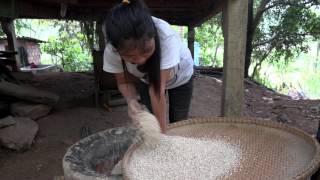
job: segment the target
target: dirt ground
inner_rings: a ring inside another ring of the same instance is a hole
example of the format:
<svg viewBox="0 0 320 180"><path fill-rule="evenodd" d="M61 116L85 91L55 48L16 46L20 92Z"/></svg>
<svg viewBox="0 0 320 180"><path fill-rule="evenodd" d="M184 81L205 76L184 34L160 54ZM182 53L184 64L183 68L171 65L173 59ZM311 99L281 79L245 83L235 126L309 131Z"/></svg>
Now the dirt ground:
<svg viewBox="0 0 320 180"><path fill-rule="evenodd" d="M52 73L52 74L35 75L30 83L34 86L42 89L54 92L60 95L61 99L58 104L49 115L38 120L39 130L31 149L25 152L15 152L4 148L0 148L0 169L1 175L0 179L7 180L50 180L63 175L62 166L62 159L68 147L87 135L93 133L109 128L123 126L128 123L127 111L127 107L124 105L113 107L111 113L104 108L96 108L94 104L94 80L92 75L81 73ZM320 100L292 100L290 97L282 95L249 81L245 82L245 110L246 116L259 117L275 121L280 121L314 135L316 133L320 116ZM207 117L220 115L221 87L221 80L212 77L201 75L196 75L194 82L194 90L190 113L190 117Z"/></svg>

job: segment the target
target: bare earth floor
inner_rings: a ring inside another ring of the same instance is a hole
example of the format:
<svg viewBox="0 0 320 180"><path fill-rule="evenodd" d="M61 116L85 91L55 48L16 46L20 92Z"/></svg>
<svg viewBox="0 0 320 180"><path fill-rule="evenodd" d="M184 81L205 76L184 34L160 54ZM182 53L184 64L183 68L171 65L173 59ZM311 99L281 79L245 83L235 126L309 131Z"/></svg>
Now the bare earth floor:
<svg viewBox="0 0 320 180"><path fill-rule="evenodd" d="M55 177L63 175L62 166L62 159L68 147L79 140L86 135L110 128L115 127L123 126L128 123L127 108L125 105L113 107L111 113L104 108L95 108L93 95L94 89L94 80L92 75L81 73L54 73L35 76L30 83L36 87L54 92L60 95L61 100L57 106L49 115L38 120L39 130L31 149L25 152L15 152L4 148L0 148L0 169L1 175L0 179L7 180L51 180ZM246 116L256 117L260 117L275 121L281 121L290 125L301 129L308 133L315 135L320 117L320 100L293 100L289 97L277 93L251 82L246 82L245 87L245 104ZM190 117L207 117L220 115L221 89L221 80L209 76L197 75L194 80L194 90L190 113Z"/></svg>

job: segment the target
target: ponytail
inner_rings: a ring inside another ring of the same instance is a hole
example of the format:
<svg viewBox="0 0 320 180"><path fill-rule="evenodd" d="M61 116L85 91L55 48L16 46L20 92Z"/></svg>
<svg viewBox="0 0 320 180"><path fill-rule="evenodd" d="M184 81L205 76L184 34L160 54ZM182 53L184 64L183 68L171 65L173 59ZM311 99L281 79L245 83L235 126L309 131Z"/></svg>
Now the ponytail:
<svg viewBox="0 0 320 180"><path fill-rule="evenodd" d="M145 64L139 67L139 70L147 74L150 85L152 85L154 89L156 94L160 97L160 86L161 80L160 71L161 51L159 39L158 35L157 30L153 21L150 13L147 7L142 0L122 0L121 3L112 8L106 19L105 28L107 43L110 43L117 50L123 50L127 48L133 48L131 47L126 47L124 41L132 39L138 41L145 41L154 38L155 40L155 50L151 57L147 60ZM124 62L123 65L125 75L128 73ZM144 44L143 42L138 44Z"/></svg>

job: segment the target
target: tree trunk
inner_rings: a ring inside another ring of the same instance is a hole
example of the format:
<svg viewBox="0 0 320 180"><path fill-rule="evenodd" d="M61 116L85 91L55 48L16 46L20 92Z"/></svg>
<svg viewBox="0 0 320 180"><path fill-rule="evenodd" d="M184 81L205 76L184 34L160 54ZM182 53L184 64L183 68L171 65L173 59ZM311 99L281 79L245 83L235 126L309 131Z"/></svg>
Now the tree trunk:
<svg viewBox="0 0 320 180"><path fill-rule="evenodd" d="M258 26L265 11L266 6L272 1L270 0L262 0L259 5L256 12L255 17L253 12L254 0L248 0L248 12L247 39L246 50L245 65L245 69L244 78L249 77L249 69L251 62L251 57L253 49L253 48L252 44L255 31Z"/></svg>
<svg viewBox="0 0 320 180"><path fill-rule="evenodd" d="M320 59L319 60L320 48L320 40L317 44L316 55L315 63L314 64L314 68L316 72L318 71L318 67Z"/></svg>
<svg viewBox="0 0 320 180"><path fill-rule="evenodd" d="M188 26L188 46L190 51L192 55L192 58L194 58L194 47L195 35L195 31L194 27Z"/></svg>
<svg viewBox="0 0 320 180"><path fill-rule="evenodd" d="M214 67L217 61L217 53L220 46L219 44L218 44L215 49L214 58L212 60L212 66Z"/></svg>
<svg viewBox="0 0 320 180"><path fill-rule="evenodd" d="M252 43L254 34L254 30L255 30L253 26L253 7L254 3L253 0L249 0L248 5L248 16L247 33L246 50L245 61L244 76L245 78L249 77L249 68L251 63L252 47Z"/></svg>
<svg viewBox="0 0 320 180"><path fill-rule="evenodd" d="M92 51L94 47L94 22L92 21L83 21L81 22L83 27L82 31L86 36L88 43L89 48L91 52L92 52Z"/></svg>

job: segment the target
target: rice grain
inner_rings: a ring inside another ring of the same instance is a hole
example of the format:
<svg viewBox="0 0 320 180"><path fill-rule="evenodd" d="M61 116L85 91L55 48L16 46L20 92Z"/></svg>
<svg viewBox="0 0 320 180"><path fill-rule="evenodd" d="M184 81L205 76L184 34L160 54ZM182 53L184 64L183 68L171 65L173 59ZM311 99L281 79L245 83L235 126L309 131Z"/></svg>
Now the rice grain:
<svg viewBox="0 0 320 180"><path fill-rule="evenodd" d="M155 147L151 148L142 144L139 148L134 151L131 157L128 170L131 174L131 179L134 180L181 180L218 179L224 176L228 176L239 166L241 154L240 149L235 145L230 144L223 140L215 139L207 139L203 138L199 139L174 136L161 135L159 142Z"/></svg>

